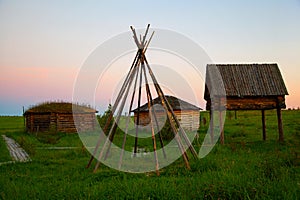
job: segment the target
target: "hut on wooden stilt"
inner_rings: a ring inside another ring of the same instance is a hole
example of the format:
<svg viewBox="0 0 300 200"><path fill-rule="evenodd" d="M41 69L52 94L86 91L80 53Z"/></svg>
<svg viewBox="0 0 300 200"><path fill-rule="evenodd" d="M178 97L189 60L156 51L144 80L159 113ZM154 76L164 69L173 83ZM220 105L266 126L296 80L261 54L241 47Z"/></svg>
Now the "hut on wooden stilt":
<svg viewBox="0 0 300 200"><path fill-rule="evenodd" d="M266 140L265 110L276 109L277 113L279 137L279 142L284 140L281 110L282 108L286 108L285 97L288 93L281 74L277 64L208 64L206 70L206 82L204 98L207 102L206 109L211 111L212 107L217 108L221 111L225 109L228 110L261 110L262 118L263 140ZM219 95L220 92L219 88L214 86L216 82L223 82L226 95L226 97ZM221 143L224 143L224 130L221 130L220 139ZM220 76L213 76L215 70L219 71ZM213 119L213 112L211 112L211 119ZM212 130L210 134L214 134ZM213 120L211 120L212 124Z"/></svg>

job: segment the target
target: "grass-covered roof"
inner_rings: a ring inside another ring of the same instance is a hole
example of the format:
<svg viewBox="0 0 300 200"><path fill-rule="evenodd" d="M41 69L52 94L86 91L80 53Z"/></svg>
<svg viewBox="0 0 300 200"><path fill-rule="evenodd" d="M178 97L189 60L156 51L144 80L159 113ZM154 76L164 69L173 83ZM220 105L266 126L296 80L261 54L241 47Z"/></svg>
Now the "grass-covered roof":
<svg viewBox="0 0 300 200"><path fill-rule="evenodd" d="M25 115L29 113L72 113L74 112L79 113L94 113L99 112L89 106L82 105L66 102L45 102L31 107L24 113Z"/></svg>

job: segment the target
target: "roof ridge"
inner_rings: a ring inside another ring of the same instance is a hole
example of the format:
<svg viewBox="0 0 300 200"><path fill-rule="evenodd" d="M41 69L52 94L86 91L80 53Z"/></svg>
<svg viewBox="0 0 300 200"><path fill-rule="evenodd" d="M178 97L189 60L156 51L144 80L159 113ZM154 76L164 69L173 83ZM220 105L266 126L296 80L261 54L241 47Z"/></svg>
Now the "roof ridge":
<svg viewBox="0 0 300 200"><path fill-rule="evenodd" d="M202 110L201 108L190 103L184 100L183 100L171 95L165 95L165 96L173 109L174 110ZM139 107L141 112L145 112L148 111L148 104L146 101L146 103ZM160 97L158 96L152 100L154 105L161 104ZM137 108L133 110L130 112L135 112L139 109ZM177 99L178 103L174 102L175 99L175 102Z"/></svg>

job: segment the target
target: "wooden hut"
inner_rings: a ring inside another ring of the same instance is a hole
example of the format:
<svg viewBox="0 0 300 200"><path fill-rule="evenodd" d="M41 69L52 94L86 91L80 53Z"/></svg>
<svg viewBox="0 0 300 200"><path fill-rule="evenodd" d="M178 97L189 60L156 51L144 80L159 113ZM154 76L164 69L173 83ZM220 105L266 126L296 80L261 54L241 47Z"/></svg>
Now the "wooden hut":
<svg viewBox="0 0 300 200"><path fill-rule="evenodd" d="M167 96L165 96L168 101L181 125L185 130L192 131L198 130L199 126L200 112L202 109L194 105L182 100L175 97L166 95ZM154 99L153 98L153 103L155 112L160 126L164 125L164 124L166 120L166 115L165 111L161 105L161 101L159 97L158 97ZM148 107L147 103L140 107L140 110L139 125L146 126L150 123L150 120ZM137 122L137 114L138 110L137 108L131 112L134 112L134 118L135 124L139 124Z"/></svg>
<svg viewBox="0 0 300 200"><path fill-rule="evenodd" d="M89 107L70 103L62 102L51 102L47 103L43 103L39 105L33 107L27 110L24 114L26 121L26 130L29 132L40 132L53 131L69 133L76 133L78 129L78 131L87 131L94 130L96 123L96 118L95 114L97 111ZM80 122L75 125L74 118Z"/></svg>
<svg viewBox="0 0 300 200"><path fill-rule="evenodd" d="M232 110L261 110L262 114L263 140L266 140L265 110L273 109L277 109L277 113L279 134L279 140L284 141L281 112L281 108L285 108L285 97L288 93L279 69L277 64L209 64L206 69L206 82L204 98L207 102L206 109L211 111L212 107L219 109L221 112L223 109ZM221 143L224 143L224 133L221 129ZM222 94L222 89L223 89L226 95ZM211 112L211 120L213 116L213 112ZM213 134L213 128L211 128Z"/></svg>

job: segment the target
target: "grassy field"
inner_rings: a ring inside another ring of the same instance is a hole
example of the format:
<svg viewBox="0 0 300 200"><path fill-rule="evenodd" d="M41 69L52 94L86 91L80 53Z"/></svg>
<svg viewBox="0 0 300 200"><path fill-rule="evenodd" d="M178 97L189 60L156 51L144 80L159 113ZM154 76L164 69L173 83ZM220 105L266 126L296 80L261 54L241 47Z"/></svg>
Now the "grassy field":
<svg viewBox="0 0 300 200"><path fill-rule="evenodd" d="M61 134L57 137L53 136L48 141L43 137L24 133L23 117L0 117L0 133L13 138L30 154L32 162L0 165L0 199L300 199L300 111L287 111L283 112L283 119L285 138L285 143L278 143L276 112L272 111L266 111L267 141L262 141L261 120L260 112L253 111L245 112L239 112L236 120L233 113L228 112L225 127L225 145L216 145L212 151L203 159L190 161L191 170L187 170L182 159L178 159L174 164L160 170L161 174L158 178L154 173L137 174L123 173L101 165L97 173L92 173L92 169L85 168L90 156L76 134L72 135ZM11 160L4 142L0 139L0 163ZM41 147L55 147L57 146L71 146L79 148L66 150L56 150L45 149ZM200 135L205 135L208 125L201 125ZM208 113L202 111L202 116L208 119Z"/></svg>

